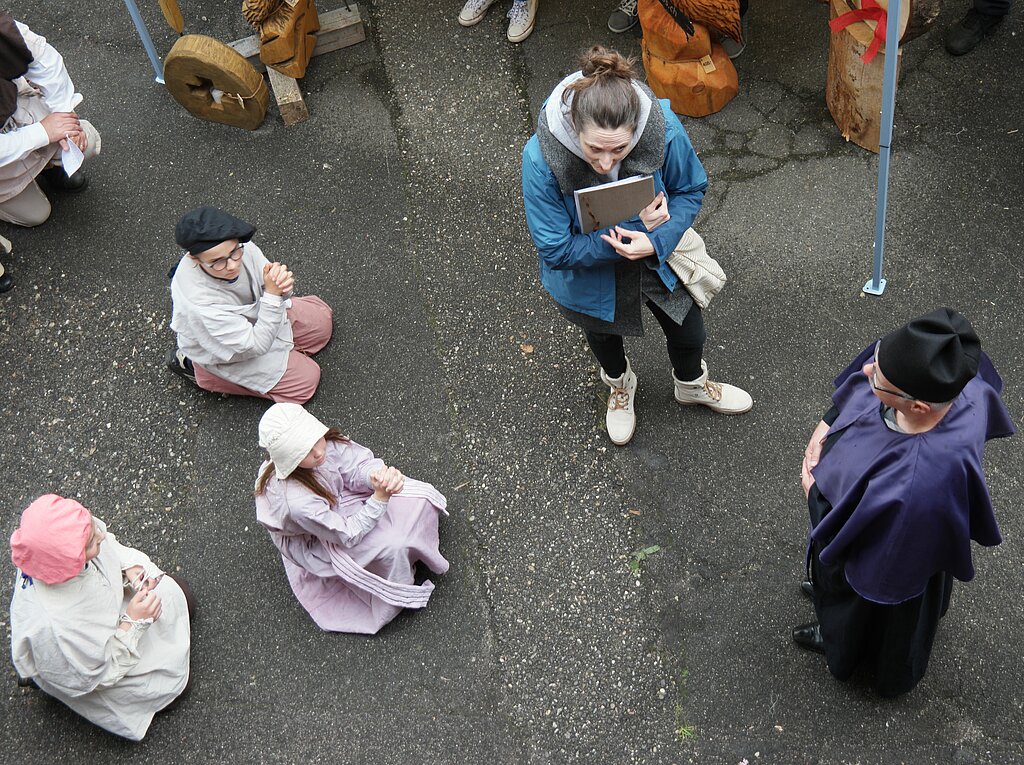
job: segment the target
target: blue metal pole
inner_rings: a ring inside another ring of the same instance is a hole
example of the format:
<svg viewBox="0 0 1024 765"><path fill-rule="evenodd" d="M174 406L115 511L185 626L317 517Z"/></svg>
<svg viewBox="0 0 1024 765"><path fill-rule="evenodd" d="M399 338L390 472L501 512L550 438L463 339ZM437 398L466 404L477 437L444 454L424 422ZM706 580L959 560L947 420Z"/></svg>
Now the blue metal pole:
<svg viewBox="0 0 1024 765"><path fill-rule="evenodd" d="M164 84L163 71L163 67L147 28L136 3L135 0L124 0L135 27L147 53L155 73L155 81L160 84Z"/></svg>
<svg viewBox="0 0 1024 765"><path fill-rule="evenodd" d="M888 5L886 29L886 48L883 77L882 112L880 132L879 168L877 198L873 269L871 279L865 284L863 291L870 295L883 295L887 282L882 276L890 156L894 117L896 84L900 34L899 25L901 0L890 0Z"/></svg>

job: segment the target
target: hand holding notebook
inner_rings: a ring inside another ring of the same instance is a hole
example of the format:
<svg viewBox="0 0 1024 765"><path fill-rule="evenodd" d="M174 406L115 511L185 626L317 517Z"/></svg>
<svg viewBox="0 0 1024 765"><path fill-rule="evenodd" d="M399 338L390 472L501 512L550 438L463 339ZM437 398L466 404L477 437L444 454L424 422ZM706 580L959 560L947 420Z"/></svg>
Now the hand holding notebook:
<svg viewBox="0 0 1024 765"><path fill-rule="evenodd" d="M574 196L582 233L588 234L601 229L610 228L636 216L656 198L653 177L648 175L632 177L575 191Z"/></svg>

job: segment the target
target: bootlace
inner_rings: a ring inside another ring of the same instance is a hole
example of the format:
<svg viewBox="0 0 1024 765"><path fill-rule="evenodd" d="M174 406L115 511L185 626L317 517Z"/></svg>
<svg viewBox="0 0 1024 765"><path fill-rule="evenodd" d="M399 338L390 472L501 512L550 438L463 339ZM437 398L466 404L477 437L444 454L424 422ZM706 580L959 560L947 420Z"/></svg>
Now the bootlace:
<svg viewBox="0 0 1024 765"><path fill-rule="evenodd" d="M475 14L480 12L489 6L494 0L467 0L464 7L465 10Z"/></svg>
<svg viewBox="0 0 1024 765"><path fill-rule="evenodd" d="M509 11L507 16L513 24L525 25L528 21L529 14L527 0L514 0L513 6Z"/></svg>
<svg viewBox="0 0 1024 765"><path fill-rule="evenodd" d="M704 385L704 391L709 397L716 401L721 401L723 394L722 384L709 380L707 380Z"/></svg>
<svg viewBox="0 0 1024 765"><path fill-rule="evenodd" d="M619 11L628 16L637 16L637 8L638 0L622 0L618 8Z"/></svg>
<svg viewBox="0 0 1024 765"><path fill-rule="evenodd" d="M627 409L629 405L629 396L628 391L624 388L613 388L609 397L609 409L614 410Z"/></svg>

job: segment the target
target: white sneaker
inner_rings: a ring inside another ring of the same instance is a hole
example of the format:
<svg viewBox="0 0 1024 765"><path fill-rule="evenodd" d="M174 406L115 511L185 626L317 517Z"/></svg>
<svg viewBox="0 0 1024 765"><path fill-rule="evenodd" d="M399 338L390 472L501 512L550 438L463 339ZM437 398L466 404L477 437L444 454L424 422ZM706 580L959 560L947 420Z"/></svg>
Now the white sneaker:
<svg viewBox="0 0 1024 765"><path fill-rule="evenodd" d="M524 40L532 33L539 0L514 0L513 6L507 14L510 21L506 38L511 42L518 43Z"/></svg>
<svg viewBox="0 0 1024 765"><path fill-rule="evenodd" d="M637 379L631 368L627 357L626 370L619 378L609 378L602 367L600 374L602 381L610 387L606 416L606 427L610 440L615 444L621 446L627 444L632 439L635 432L636 420L634 409L634 402L637 385Z"/></svg>
<svg viewBox="0 0 1024 765"><path fill-rule="evenodd" d="M702 374L700 378L687 382L678 380L672 372L675 389L674 395L677 402L683 405L704 405L717 412L725 414L742 414L752 409L752 398L747 392L733 385L711 381L708 377L707 363L701 360Z"/></svg>
<svg viewBox="0 0 1024 765"><path fill-rule="evenodd" d="M467 0L459 15L458 20L460 24L465 27L469 27L478 24L484 17L488 9L496 0Z"/></svg>

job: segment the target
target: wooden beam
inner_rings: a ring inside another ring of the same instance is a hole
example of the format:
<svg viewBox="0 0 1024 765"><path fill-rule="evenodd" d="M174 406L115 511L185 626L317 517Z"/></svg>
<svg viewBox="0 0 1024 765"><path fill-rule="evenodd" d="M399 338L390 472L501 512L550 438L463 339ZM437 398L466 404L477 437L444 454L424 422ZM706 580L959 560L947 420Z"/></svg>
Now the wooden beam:
<svg viewBox="0 0 1024 765"><path fill-rule="evenodd" d="M308 119L309 114L297 81L272 69L268 69L271 86L283 121L286 126L290 126Z"/></svg>
<svg viewBox="0 0 1024 765"><path fill-rule="evenodd" d="M311 56L316 56L356 44L365 40L365 31L358 7L355 3L350 3L350 9L341 8L319 15L321 27L317 35L317 44ZM228 44L249 61L258 71L265 72L268 67L259 59L259 35L250 36Z"/></svg>

